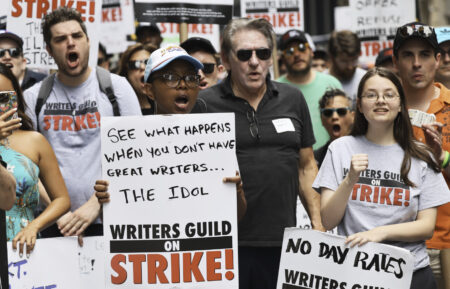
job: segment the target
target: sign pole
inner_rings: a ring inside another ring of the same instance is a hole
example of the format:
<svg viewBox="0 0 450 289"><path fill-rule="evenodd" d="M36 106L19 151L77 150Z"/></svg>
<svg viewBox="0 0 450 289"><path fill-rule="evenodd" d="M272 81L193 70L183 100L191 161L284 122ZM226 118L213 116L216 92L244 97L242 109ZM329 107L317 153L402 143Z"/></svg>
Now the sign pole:
<svg viewBox="0 0 450 289"><path fill-rule="evenodd" d="M182 23L180 23L180 43L185 42L183 41L187 40L188 36L188 24L184 22Z"/></svg>

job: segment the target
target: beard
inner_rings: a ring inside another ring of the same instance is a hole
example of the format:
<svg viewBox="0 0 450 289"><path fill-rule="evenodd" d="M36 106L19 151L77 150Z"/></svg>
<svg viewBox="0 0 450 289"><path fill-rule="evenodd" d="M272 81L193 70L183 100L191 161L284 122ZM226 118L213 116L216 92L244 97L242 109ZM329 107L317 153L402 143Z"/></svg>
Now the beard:
<svg viewBox="0 0 450 289"><path fill-rule="evenodd" d="M293 67L293 65L288 66L287 64L286 68L289 74L295 76L302 76L306 75L311 71L312 67L312 58L310 58L307 63L306 67L301 69L297 69Z"/></svg>

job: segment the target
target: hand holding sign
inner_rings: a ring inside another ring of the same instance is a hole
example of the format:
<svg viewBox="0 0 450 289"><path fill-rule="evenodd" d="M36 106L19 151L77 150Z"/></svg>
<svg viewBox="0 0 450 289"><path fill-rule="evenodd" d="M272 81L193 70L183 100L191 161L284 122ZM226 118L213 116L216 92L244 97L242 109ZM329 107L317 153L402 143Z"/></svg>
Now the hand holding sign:
<svg viewBox="0 0 450 289"><path fill-rule="evenodd" d="M375 242L379 243L383 241L386 235L382 233L382 231L381 227L377 227L375 228L367 231L361 232L351 235L346 238L345 244L350 245L350 247L352 247L357 246L355 245L361 246L369 242Z"/></svg>

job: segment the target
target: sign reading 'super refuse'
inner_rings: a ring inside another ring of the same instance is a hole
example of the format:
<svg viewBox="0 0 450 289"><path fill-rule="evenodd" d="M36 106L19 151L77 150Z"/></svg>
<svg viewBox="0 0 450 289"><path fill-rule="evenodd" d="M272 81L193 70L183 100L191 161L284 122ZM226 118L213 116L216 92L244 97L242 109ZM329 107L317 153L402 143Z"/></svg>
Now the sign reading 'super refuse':
<svg viewBox="0 0 450 289"><path fill-rule="evenodd" d="M304 289L309 288L346 289L367 289L371 288L386 289L409 289L411 283L414 261L412 254L407 250L397 247L371 242L359 247L358 246L351 248L345 244L345 237L309 230L305 230L297 228L286 228L284 234L280 266L277 285L277 289Z"/></svg>
<svg viewBox="0 0 450 289"><path fill-rule="evenodd" d="M237 259L237 238L236 185L221 182L224 177L235 175L237 167L235 149L234 114L193 114L186 115L108 118L102 118L102 157L103 175L110 183L111 202L104 207L104 233L108 242L106 279L108 288L147 288L151 285L161 288L238 288Z"/></svg>

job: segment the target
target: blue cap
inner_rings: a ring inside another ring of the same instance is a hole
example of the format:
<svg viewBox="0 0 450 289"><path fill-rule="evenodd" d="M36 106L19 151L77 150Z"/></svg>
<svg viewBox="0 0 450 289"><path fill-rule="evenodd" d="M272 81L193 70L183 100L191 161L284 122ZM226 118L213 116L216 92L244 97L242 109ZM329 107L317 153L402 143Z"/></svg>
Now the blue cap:
<svg viewBox="0 0 450 289"><path fill-rule="evenodd" d="M435 31L437 36L438 44L440 44L447 41L450 41L450 27L438 27L434 29L436 30Z"/></svg>

